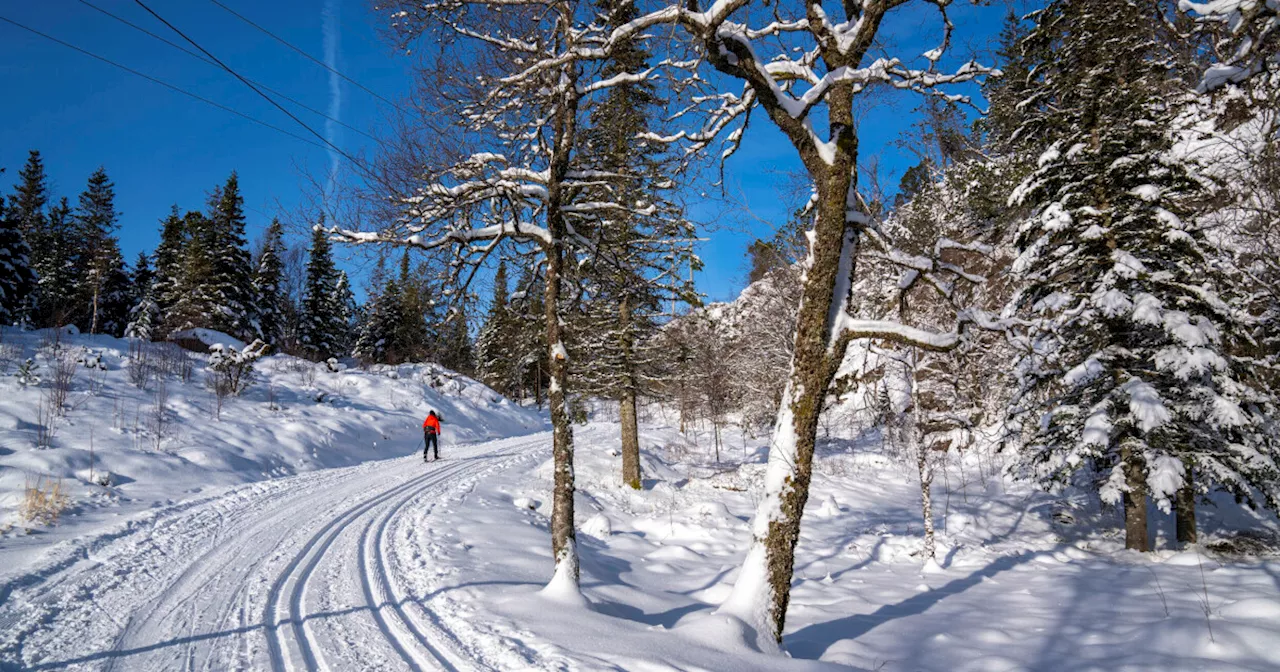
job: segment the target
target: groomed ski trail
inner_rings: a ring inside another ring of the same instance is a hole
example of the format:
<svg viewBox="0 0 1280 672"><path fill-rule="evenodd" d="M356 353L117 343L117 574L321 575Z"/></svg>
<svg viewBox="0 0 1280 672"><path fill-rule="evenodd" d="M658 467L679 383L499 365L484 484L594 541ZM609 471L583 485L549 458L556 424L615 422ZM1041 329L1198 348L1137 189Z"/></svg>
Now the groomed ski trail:
<svg viewBox="0 0 1280 672"><path fill-rule="evenodd" d="M419 455L306 474L240 487L196 504L178 504L102 544L86 542L84 559L14 588L0 608L0 669L201 670L483 669L479 655L445 628L426 603L426 596L408 594L400 574L415 569L400 567L390 546L413 526L450 524L429 515L437 502L467 490L487 474L548 455L551 434L544 433L465 446L447 446L444 460L425 464ZM411 550L418 569L431 558L416 547Z"/></svg>

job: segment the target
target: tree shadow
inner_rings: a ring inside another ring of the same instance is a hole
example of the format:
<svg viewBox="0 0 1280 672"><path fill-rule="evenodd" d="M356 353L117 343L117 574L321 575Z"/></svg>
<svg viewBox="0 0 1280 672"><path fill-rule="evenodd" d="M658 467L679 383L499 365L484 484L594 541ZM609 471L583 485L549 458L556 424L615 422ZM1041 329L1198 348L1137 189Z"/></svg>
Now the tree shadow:
<svg viewBox="0 0 1280 672"><path fill-rule="evenodd" d="M814 623L783 637L788 651L796 658L818 659L834 644L842 640L855 639L890 621L921 614L947 597L961 593L989 578L1053 551L1028 551L1020 554L1000 557L978 570L964 577L955 579L940 587L911 597L898 603L882 606L872 613L853 615L821 623Z"/></svg>

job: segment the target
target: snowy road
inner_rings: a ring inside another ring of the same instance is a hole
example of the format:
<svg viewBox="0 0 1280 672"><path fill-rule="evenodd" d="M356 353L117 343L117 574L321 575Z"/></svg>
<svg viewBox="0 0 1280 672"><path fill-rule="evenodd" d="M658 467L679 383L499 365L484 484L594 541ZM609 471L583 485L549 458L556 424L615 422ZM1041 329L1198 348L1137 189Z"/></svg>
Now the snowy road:
<svg viewBox="0 0 1280 672"><path fill-rule="evenodd" d="M47 572L43 579L12 589L0 606L0 669L204 670L253 669L292 670L337 669L474 669L465 648L429 609L429 596L410 594L413 574L431 571L432 549L421 546L417 528L450 524L431 515L436 502L469 489L485 475L546 453L548 433L446 449L447 460L426 465L416 456L306 474L237 488L217 497L170 507L129 531L93 545L76 563Z"/></svg>

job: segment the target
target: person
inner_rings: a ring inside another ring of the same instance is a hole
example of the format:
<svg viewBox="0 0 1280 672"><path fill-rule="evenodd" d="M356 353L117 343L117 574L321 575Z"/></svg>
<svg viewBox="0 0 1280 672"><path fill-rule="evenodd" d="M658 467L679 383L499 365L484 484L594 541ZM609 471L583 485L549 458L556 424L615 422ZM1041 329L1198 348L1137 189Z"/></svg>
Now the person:
<svg viewBox="0 0 1280 672"><path fill-rule="evenodd" d="M431 410L423 423L424 439L424 461L429 461L428 454L429 449L434 453L434 459L439 459L438 448L438 436L441 431L441 425L440 420L435 411Z"/></svg>

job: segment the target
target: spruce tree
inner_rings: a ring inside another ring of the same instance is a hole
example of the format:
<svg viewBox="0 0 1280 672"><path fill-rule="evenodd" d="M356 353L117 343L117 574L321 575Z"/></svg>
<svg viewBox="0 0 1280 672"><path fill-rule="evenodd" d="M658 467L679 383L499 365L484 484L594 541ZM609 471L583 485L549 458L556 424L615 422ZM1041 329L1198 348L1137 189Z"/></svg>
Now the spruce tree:
<svg viewBox="0 0 1280 672"><path fill-rule="evenodd" d="M576 381L584 390L617 400L620 405L623 481L635 489L640 487L637 397L644 392L644 370L651 368L636 345L655 328L654 316L661 311L662 303L678 295L687 300L693 293L676 270L692 261L690 247L682 242L694 237L679 208L663 194L672 188L668 170L664 169L664 145L642 139L653 125L660 101L651 82L643 81L613 86L590 111L583 152L585 161L603 174L622 175L625 179L581 193L583 201L617 203L619 207L601 216L599 221L574 224L578 230L599 229L586 234L598 243L591 261L580 268L590 300L569 344L575 352L569 358ZM605 78L643 71L652 58L639 41L629 41L614 49L604 67ZM599 0L598 7L613 29L626 24L640 15L635 3L623 0Z"/></svg>
<svg viewBox="0 0 1280 672"><path fill-rule="evenodd" d="M544 282L542 277L536 274L533 264L526 264L517 285L517 291L513 296L514 327L512 356L515 364L517 385L522 398L533 397L538 406L542 406L543 396L549 383L549 364L546 341L546 312L544 308Z"/></svg>
<svg viewBox="0 0 1280 672"><path fill-rule="evenodd" d="M1032 326L1029 342L1042 344L1018 369L1024 386L1020 402L1043 413L1030 421L1028 461L1042 479L1061 482L1090 467L1105 503L1124 504L1127 548L1149 550L1145 510L1148 495L1166 511L1178 493L1218 486L1247 501L1259 492L1274 506L1277 492L1275 441L1265 424L1275 406L1244 363L1231 353L1242 332L1237 313L1228 307L1229 288L1207 257L1212 248L1194 219L1201 184L1173 152L1168 130L1177 108L1167 104L1168 63L1153 32L1159 21L1155 5L1139 0L1057 0L1033 15L1036 25L1024 41L1024 53L1054 53L1033 65L1025 120L1017 133L1044 142L1037 169L1015 192L1010 202L1033 207L1033 215L1021 226L1014 270L1025 284L1014 302Z"/></svg>
<svg viewBox="0 0 1280 672"><path fill-rule="evenodd" d="M339 302L338 295L340 276L332 260L330 243L322 225L313 228L300 320L299 345L310 358L321 361L341 355L347 316Z"/></svg>
<svg viewBox="0 0 1280 672"><path fill-rule="evenodd" d="M31 255L18 220L10 215L10 211L0 203L0 326L20 323L25 320L28 297L35 284L35 277L31 267Z"/></svg>
<svg viewBox="0 0 1280 672"><path fill-rule="evenodd" d="M33 263L37 276L33 310L34 322L38 327L58 327L73 323L79 313L78 286L81 273L76 264L81 247L76 241L77 227L69 201L64 197L39 220L42 230L32 232L29 237L32 248Z"/></svg>
<svg viewBox="0 0 1280 672"><path fill-rule="evenodd" d="M73 234L70 207L65 198L51 208L47 208L51 198L40 152L32 150L19 176L14 194L9 197L8 217L17 227L30 250L29 267L34 272L36 283L27 297L28 305L27 311L33 324L38 327L60 326L71 320L74 310L75 272L73 250L84 248L72 245Z"/></svg>
<svg viewBox="0 0 1280 672"><path fill-rule="evenodd" d="M213 279L215 270L216 238L211 232L213 224L204 214L189 210L182 219L181 230L185 234L180 255L176 261L177 266L173 282L164 300L168 305L163 314L166 334L192 328L203 328L214 329L219 324L214 318L222 304Z"/></svg>
<svg viewBox="0 0 1280 672"><path fill-rule="evenodd" d="M341 356L349 355L354 345L355 335L355 330L360 314L360 309L356 302L354 294L351 288L349 278L345 271L338 271L332 299L334 312L336 316L334 338L336 352Z"/></svg>
<svg viewBox="0 0 1280 672"><path fill-rule="evenodd" d="M384 282L380 291L369 298L352 355L366 364L383 363L396 364L401 362L395 341L397 328L400 318L402 305L399 287L394 279L388 278Z"/></svg>
<svg viewBox="0 0 1280 672"><path fill-rule="evenodd" d="M1018 140L1018 132L1025 114L1022 108L1030 92L1032 68L1035 58L1044 55L1028 53L1030 49L1039 48L1041 43L1027 43L1024 38L1028 35L1028 28L1018 14L1011 11L1005 17L999 39L997 53L1001 76L989 78L982 85L983 94L988 103L988 113L975 123L979 131L986 136L988 147L997 151L1005 151Z"/></svg>
<svg viewBox="0 0 1280 672"><path fill-rule="evenodd" d="M150 266L150 260L145 252L140 252L134 266L130 284L130 292L131 306L128 313L128 321L124 330L124 336L149 341L158 336L159 310L155 297L157 288L156 277Z"/></svg>
<svg viewBox="0 0 1280 672"><path fill-rule="evenodd" d="M178 292L182 277L183 262L187 238L184 218L180 215L177 205L172 205L171 214L161 221L160 241L155 252L155 267L153 285L153 298L161 314L168 314L179 298ZM157 332L156 337L163 335Z"/></svg>
<svg viewBox="0 0 1280 672"><path fill-rule="evenodd" d="M76 214L78 253L72 263L84 271L79 286L81 295L77 321L81 329L90 333L105 333L118 336L123 332L130 307L128 292L128 280L115 231L120 216L115 207L114 185L100 166L90 177L85 191L81 193Z"/></svg>
<svg viewBox="0 0 1280 672"><path fill-rule="evenodd" d="M506 263L504 259L499 264L493 280L493 295L485 322L478 335L476 343L476 365L478 378L499 393L508 396L514 393L515 386L516 360L513 356L515 346L514 317L509 302L509 286Z"/></svg>
<svg viewBox="0 0 1280 672"><path fill-rule="evenodd" d="M283 261L282 256L284 251L283 230L278 220L273 220L266 232L256 267L253 283L254 310L257 316L258 337L268 344L278 348L283 343L285 320L285 298L283 292Z"/></svg>
<svg viewBox="0 0 1280 672"><path fill-rule="evenodd" d="M470 335L467 313L467 303L465 299L459 299L446 315L440 328L437 362L446 368L466 374L473 374L475 370L475 358L474 345Z"/></svg>
<svg viewBox="0 0 1280 672"><path fill-rule="evenodd" d="M256 317L252 309L252 276L245 232L244 200L239 190L237 173L232 172L224 185L213 192L209 203L208 226L204 241L212 263L208 289L214 300L215 310L208 315L209 327L251 341L257 334Z"/></svg>
<svg viewBox="0 0 1280 672"><path fill-rule="evenodd" d="M431 307L428 300L429 292L426 282L426 274L421 266L416 274L410 272L410 253L406 249L402 256L399 269L398 284L400 304L394 333L389 346L388 351L397 362L421 361L427 358L432 339L428 329L427 316Z"/></svg>
<svg viewBox="0 0 1280 672"><path fill-rule="evenodd" d="M47 180L39 151L31 149L26 163L19 174L19 181L15 188L15 193L9 197L9 218L15 221L29 244L34 248L37 239L43 232L45 227L46 211L50 198Z"/></svg>

